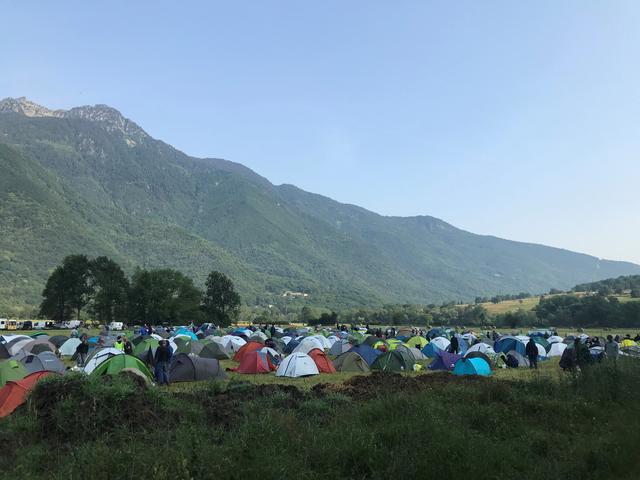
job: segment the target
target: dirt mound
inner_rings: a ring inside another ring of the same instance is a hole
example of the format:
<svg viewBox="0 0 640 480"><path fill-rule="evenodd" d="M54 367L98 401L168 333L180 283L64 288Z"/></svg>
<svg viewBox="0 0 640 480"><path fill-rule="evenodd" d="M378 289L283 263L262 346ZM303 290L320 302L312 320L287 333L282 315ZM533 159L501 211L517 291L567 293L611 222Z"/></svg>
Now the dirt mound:
<svg viewBox="0 0 640 480"><path fill-rule="evenodd" d="M395 373L374 372L369 375L354 376L343 384L319 384L313 387L312 392L321 397L327 393L339 393L350 397L355 400L366 400L390 393L401 392L415 392L442 387L447 384L456 383L475 383L485 381L482 377L458 377L446 372L431 373L414 376L405 376Z"/></svg>

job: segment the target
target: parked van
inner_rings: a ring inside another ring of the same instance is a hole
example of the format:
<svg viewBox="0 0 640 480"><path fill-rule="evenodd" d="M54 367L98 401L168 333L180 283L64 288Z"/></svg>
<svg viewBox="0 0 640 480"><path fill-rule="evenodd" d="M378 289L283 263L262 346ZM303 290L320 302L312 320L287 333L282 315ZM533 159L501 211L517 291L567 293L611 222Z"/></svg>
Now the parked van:
<svg viewBox="0 0 640 480"><path fill-rule="evenodd" d="M45 329L51 328L55 327L53 321L34 321L33 324L33 328L36 329Z"/></svg>
<svg viewBox="0 0 640 480"><path fill-rule="evenodd" d="M117 331L125 329L124 328L124 326L123 322L111 322L109 325L109 330Z"/></svg>
<svg viewBox="0 0 640 480"><path fill-rule="evenodd" d="M18 328L18 322L14 320L9 320L5 318L6 319L0 319L0 330L17 330Z"/></svg>
<svg viewBox="0 0 640 480"><path fill-rule="evenodd" d="M72 320L63 323L63 328L67 328L72 329L81 327L82 323L81 321L76 320Z"/></svg>
<svg viewBox="0 0 640 480"><path fill-rule="evenodd" d="M7 325L8 319L4 318L0 318L0 330L5 330L7 329Z"/></svg>

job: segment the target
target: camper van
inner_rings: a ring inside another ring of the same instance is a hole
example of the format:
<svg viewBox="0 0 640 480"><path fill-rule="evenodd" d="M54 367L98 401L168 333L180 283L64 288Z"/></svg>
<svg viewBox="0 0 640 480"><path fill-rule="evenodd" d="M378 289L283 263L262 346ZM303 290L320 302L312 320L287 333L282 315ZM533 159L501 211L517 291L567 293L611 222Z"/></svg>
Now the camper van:
<svg viewBox="0 0 640 480"><path fill-rule="evenodd" d="M54 325L52 321L45 321L39 320L41 321L33 321L33 328L36 329L44 329L53 328L53 324Z"/></svg>
<svg viewBox="0 0 640 480"><path fill-rule="evenodd" d="M18 329L18 325L17 321L13 320L9 320L5 318L1 318L3 319L0 319L0 330L16 330Z"/></svg>
<svg viewBox="0 0 640 480"><path fill-rule="evenodd" d="M116 321L109 323L109 330L116 331L118 331L123 330L124 326L123 322L114 322Z"/></svg>

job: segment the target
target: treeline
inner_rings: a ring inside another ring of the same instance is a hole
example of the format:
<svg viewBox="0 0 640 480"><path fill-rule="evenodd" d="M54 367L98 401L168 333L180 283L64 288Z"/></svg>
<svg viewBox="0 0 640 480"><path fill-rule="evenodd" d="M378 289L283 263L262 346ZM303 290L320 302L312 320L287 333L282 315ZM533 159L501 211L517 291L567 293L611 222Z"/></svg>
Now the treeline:
<svg viewBox="0 0 640 480"><path fill-rule="evenodd" d="M518 300L528 298L532 296L530 293L523 292L516 294L503 294L497 295L490 297L475 297L475 304L484 303L499 303L503 301L514 300Z"/></svg>
<svg viewBox="0 0 640 480"><path fill-rule="evenodd" d="M50 274L42 294L43 298L38 316L63 322L75 317L79 320L85 311L93 318L103 323L115 321L143 324L177 324L209 322L224 326L228 325L237 317L240 306L240 296L235 291L233 282L221 272L213 271L208 275L204 292L195 286L193 280L178 271L170 269L149 270L138 268L129 280L117 262L103 256L91 260L85 255L70 255Z"/></svg>
<svg viewBox="0 0 640 480"><path fill-rule="evenodd" d="M610 295L615 294L620 295L629 290L632 298L640 298L640 275L634 275L632 276L622 276L615 278L606 279L601 281L581 284L575 286L572 290L575 292L597 292L603 295Z"/></svg>
<svg viewBox="0 0 640 480"><path fill-rule="evenodd" d="M577 326L584 327L640 327L640 301L620 302L617 297L597 294L584 296L565 295L543 298L535 309L535 315L545 325L550 325L558 327L573 327Z"/></svg>

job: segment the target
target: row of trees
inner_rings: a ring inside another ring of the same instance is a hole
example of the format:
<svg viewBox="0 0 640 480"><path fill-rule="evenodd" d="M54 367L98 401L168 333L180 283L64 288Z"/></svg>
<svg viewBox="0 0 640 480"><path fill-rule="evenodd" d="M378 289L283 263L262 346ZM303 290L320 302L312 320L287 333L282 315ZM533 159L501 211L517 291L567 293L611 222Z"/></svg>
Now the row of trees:
<svg viewBox="0 0 640 480"><path fill-rule="evenodd" d="M147 270L138 268L129 280L117 262L103 256L91 260L85 255L69 255L55 269L47 280L39 313L41 317L50 318L59 322L66 321L74 317L80 320L82 312L86 310L90 316L103 323L115 321L158 324L178 324L192 321L198 323L206 321L225 326L230 324L238 315L241 300L231 280L222 273L214 271L208 275L204 292L196 287L192 279L178 271L170 269Z"/></svg>
<svg viewBox="0 0 640 480"><path fill-rule="evenodd" d="M579 326L624 327L640 327L640 301L620 302L617 297L597 294L584 296L564 295L542 298L535 310L536 316L543 324L561 327Z"/></svg>

